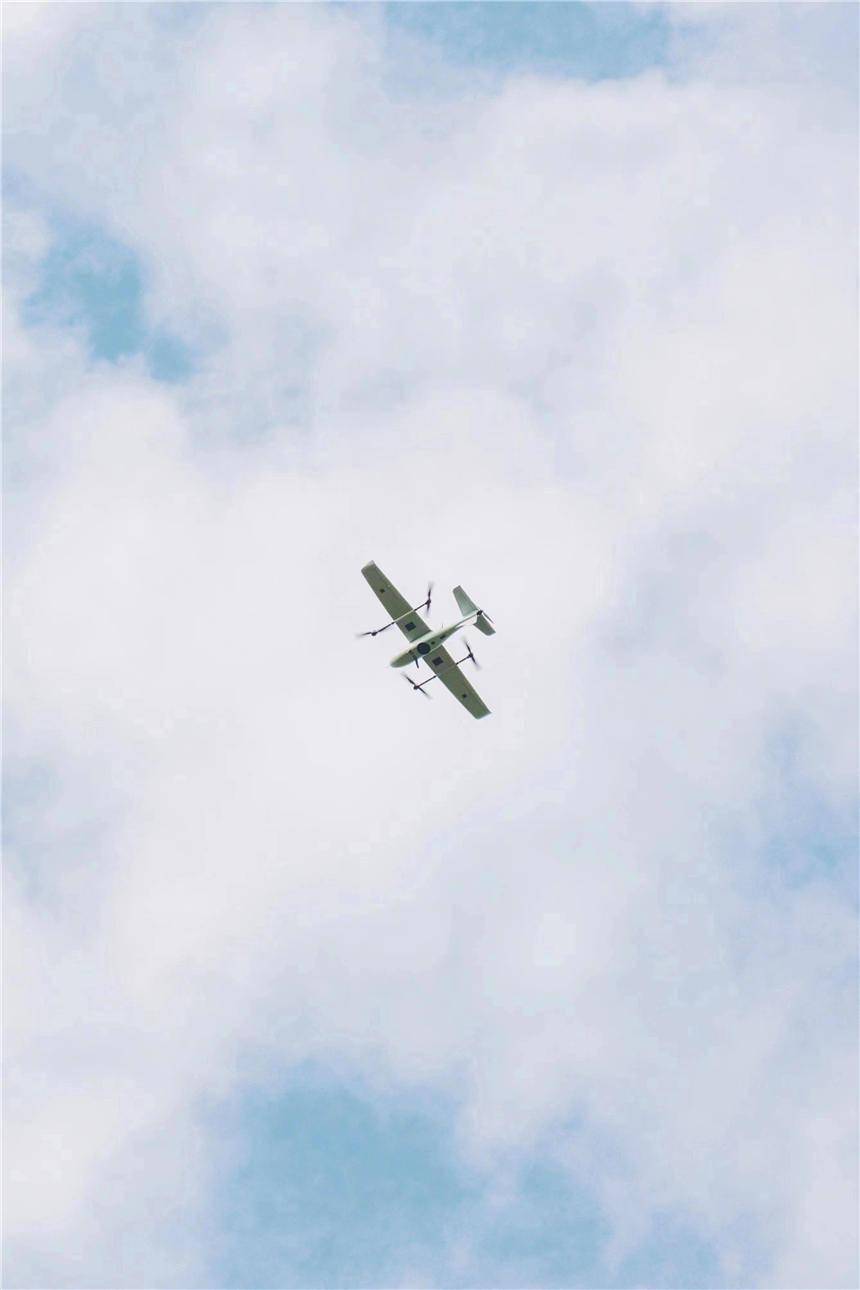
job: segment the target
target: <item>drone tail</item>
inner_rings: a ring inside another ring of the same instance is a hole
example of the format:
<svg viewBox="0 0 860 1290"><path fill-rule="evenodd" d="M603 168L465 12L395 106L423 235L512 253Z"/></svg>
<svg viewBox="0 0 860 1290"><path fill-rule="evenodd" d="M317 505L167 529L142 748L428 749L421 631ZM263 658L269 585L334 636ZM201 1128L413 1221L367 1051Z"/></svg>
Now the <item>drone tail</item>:
<svg viewBox="0 0 860 1290"><path fill-rule="evenodd" d="M495 633L495 629L488 616L474 603L460 585L453 589L453 594L461 613L465 616L476 615L475 625L484 635L491 635Z"/></svg>

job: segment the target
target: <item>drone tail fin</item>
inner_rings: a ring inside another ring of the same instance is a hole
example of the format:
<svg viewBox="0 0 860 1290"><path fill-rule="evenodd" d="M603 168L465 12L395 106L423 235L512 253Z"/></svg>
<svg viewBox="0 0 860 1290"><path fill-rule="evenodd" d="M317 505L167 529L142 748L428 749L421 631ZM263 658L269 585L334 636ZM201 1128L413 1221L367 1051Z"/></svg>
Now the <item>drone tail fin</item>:
<svg viewBox="0 0 860 1290"><path fill-rule="evenodd" d="M474 603L460 585L453 589L453 594L461 613L465 616L476 615L475 625L484 635L491 635L495 633L495 629L492 625L487 615Z"/></svg>
<svg viewBox="0 0 860 1290"><path fill-rule="evenodd" d="M458 586L453 589L453 594L461 613L465 616L478 612L478 608L471 599L465 592L461 586Z"/></svg>

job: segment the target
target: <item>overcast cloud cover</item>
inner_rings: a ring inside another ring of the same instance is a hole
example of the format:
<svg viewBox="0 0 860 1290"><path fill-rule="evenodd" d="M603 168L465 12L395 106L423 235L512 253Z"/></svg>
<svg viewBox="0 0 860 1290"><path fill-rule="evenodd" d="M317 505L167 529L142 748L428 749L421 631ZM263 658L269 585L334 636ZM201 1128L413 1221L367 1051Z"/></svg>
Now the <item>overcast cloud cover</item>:
<svg viewBox="0 0 860 1290"><path fill-rule="evenodd" d="M11 1287L600 1286L857 1286L855 852L856 6L577 8L563 46L547 45L547 11L308 6L12 5L5 6L6 312L6 1284ZM477 682L494 715L476 723L443 695L424 705L387 668L393 642L352 638L381 617L358 571L371 558L416 599L435 576L440 621L460 581L497 620Z"/></svg>

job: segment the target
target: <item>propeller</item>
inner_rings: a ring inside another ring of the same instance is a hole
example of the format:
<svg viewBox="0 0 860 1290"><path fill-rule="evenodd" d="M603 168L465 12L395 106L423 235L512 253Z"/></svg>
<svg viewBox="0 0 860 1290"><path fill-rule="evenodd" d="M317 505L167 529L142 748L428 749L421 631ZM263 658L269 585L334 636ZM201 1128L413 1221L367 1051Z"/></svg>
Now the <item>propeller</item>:
<svg viewBox="0 0 860 1290"><path fill-rule="evenodd" d="M394 622L390 622L381 628L357 633L356 634L356 638L369 637L367 636L373 637L387 630L394 625Z"/></svg>
<svg viewBox="0 0 860 1290"><path fill-rule="evenodd" d="M368 637L374 637L394 625L394 622L399 620L392 620L383 627L378 629L356 633L356 639ZM425 601L420 605L415 607L415 610L410 612L416 612L420 609L427 609L428 613L432 602L432 594L434 586L433 581L429 581L427 589L427 596Z"/></svg>
<svg viewBox="0 0 860 1290"><path fill-rule="evenodd" d="M409 684L413 691L420 693L424 697L430 699L431 697L424 688L414 683L407 675L403 674L403 678Z"/></svg>
<svg viewBox="0 0 860 1290"><path fill-rule="evenodd" d="M463 637L463 642L467 650L467 658L471 660L475 666L477 670L481 670L481 664L479 663L472 650L471 645L467 638Z"/></svg>

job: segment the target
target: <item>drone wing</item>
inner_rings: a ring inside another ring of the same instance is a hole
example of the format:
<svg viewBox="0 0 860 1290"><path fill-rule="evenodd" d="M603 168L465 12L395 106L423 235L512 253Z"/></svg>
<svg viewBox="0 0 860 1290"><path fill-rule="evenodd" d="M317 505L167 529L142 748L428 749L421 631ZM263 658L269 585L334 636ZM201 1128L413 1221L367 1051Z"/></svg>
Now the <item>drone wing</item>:
<svg viewBox="0 0 860 1290"><path fill-rule="evenodd" d="M489 714L490 710L456 664L447 650L443 647L434 650L424 661L436 672L437 677L474 718L481 718Z"/></svg>
<svg viewBox="0 0 860 1290"><path fill-rule="evenodd" d="M397 624L404 636L410 641L426 634L430 629L420 614L410 611L409 603L372 561L362 568L361 572L371 588L388 612L390 619L401 619Z"/></svg>

